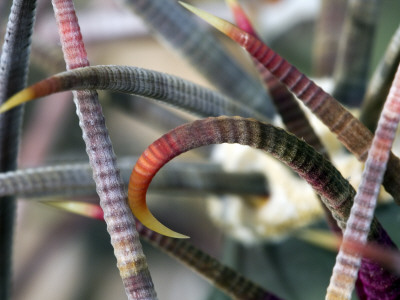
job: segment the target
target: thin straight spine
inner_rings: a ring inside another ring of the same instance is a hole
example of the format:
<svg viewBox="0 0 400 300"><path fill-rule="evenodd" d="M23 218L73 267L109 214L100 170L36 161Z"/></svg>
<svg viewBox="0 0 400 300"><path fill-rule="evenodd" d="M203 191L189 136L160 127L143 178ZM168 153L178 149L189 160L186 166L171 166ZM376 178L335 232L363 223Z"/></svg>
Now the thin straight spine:
<svg viewBox="0 0 400 300"><path fill-rule="evenodd" d="M361 264L361 258L360 254L350 250L346 243L348 241L354 241L362 244L366 244L372 221L380 186L386 169L387 163L400 118L400 64L398 69L386 102L384 106L366 163L362 176L362 180L355 198L354 202L346 228L344 232L343 242L337 257L327 294L326 299L336 299L336 295L340 295L344 299L350 299L357 277L358 270ZM374 297L379 295L370 295Z"/></svg>
<svg viewBox="0 0 400 300"><path fill-rule="evenodd" d="M0 104L4 103L8 97L25 87L27 78L31 44L31 36L35 20L36 0L14 0L11 7L11 12L9 17L0 59ZM0 203L0 298L8 300L11 296L12 253L15 215L16 205L14 197L2 197ZM23 106L0 115L0 171L3 172L17 169L17 158L23 114Z"/></svg>
<svg viewBox="0 0 400 300"><path fill-rule="evenodd" d="M74 93L74 101L76 105L78 116L91 166L93 170L93 176L100 199L100 204L104 212L104 216L111 239L118 266L128 299L156 299L156 295L147 265L135 226L135 222L126 204L126 196L122 180L116 165L116 159L105 123L96 91L80 91ZM53 0L53 5L59 30L64 56L68 70L89 65L73 3L68 0Z"/></svg>
<svg viewBox="0 0 400 300"><path fill-rule="evenodd" d="M381 60L372 77L369 84L361 107L360 120L365 124L367 128L374 132L376 128L380 114L389 91L391 84L396 72L398 64L400 63L400 25L395 32L385 52L384 56Z"/></svg>
<svg viewBox="0 0 400 300"><path fill-rule="evenodd" d="M320 12L315 25L315 36L313 48L313 73L315 77L331 77L334 69L337 56L337 51L340 38L342 25L344 20L347 3L347 0L338 0L334 1L328 0L321 0Z"/></svg>
<svg viewBox="0 0 400 300"><path fill-rule="evenodd" d="M313 129L303 111L291 92L289 92L285 85L280 82L272 73L259 62L255 60L255 63L261 78L271 95L272 100L285 125L288 130L306 141L318 151L327 155L327 151ZM258 39L259 38L257 34L245 12L236 0L229 0L227 1L231 8L238 27L250 34Z"/></svg>

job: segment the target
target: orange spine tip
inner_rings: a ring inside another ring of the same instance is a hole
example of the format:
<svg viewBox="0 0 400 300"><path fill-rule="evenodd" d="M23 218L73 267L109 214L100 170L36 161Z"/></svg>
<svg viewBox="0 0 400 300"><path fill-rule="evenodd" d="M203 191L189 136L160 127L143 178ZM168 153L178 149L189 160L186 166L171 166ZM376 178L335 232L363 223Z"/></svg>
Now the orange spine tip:
<svg viewBox="0 0 400 300"><path fill-rule="evenodd" d="M17 106L40 97L46 96L55 93L60 92L63 88L61 80L56 76L50 77L28 87L15 94L4 103L0 107L0 113L5 112Z"/></svg>
<svg viewBox="0 0 400 300"><path fill-rule="evenodd" d="M189 237L171 230L162 224L152 215L147 206L146 201L146 193L152 179L156 173L165 163L171 159L171 155L177 151L167 141L167 139L161 138L148 147L140 157L137 162L132 172L129 183L128 196L129 205L133 214L143 225L150 229L163 235L175 238L187 238Z"/></svg>

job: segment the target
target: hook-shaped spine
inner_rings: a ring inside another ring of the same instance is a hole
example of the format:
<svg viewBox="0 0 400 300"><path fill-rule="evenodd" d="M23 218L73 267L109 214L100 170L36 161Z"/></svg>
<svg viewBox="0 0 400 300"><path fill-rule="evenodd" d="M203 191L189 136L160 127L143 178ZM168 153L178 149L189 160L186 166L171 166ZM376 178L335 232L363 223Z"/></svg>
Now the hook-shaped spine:
<svg viewBox="0 0 400 300"><path fill-rule="evenodd" d="M172 146L167 138L161 138L147 148L138 160L131 174L128 193L129 204L137 219L147 227L163 235L176 238L188 238L188 236L183 235L171 230L162 224L152 215L147 206L145 199L148 186L155 174L167 161L171 159L173 155L176 156L182 153L179 149Z"/></svg>
<svg viewBox="0 0 400 300"><path fill-rule="evenodd" d="M336 134L339 141L361 161L365 161L372 141L373 135L367 128L335 99L296 68L266 45L256 38L240 29L228 22L204 11L187 4L179 2L184 6L214 27L231 38L244 48L276 77L312 111L332 132ZM400 177L397 170L400 166L400 159L391 153L383 184L386 189L393 197L396 202L400 203L398 190L400 186Z"/></svg>
<svg viewBox="0 0 400 300"><path fill-rule="evenodd" d="M131 175L128 194L129 204L134 214L143 224L156 231L169 236L175 236L176 232L167 232L163 226L151 216L146 204L146 191L153 177L162 166L178 155L191 149L206 145L224 143L236 143L264 150L290 167L311 184L314 189L326 200L327 206L335 209L335 216L343 229L354 197L354 191L349 184L334 167L309 145L283 130L256 120L237 117L219 117L217 118L209 118L180 126L166 134L149 146L139 159Z"/></svg>
<svg viewBox="0 0 400 300"><path fill-rule="evenodd" d="M152 144L139 159L140 163L135 168L131 175L128 194L129 204L133 213L149 228L163 234L178 237L185 237L170 230L165 231L165 227L151 216L146 204L146 195L147 189L156 172L165 164L179 154L204 145L224 143L236 143L262 149L290 167L306 180L321 197L324 203L331 211L339 226L344 230L353 202L355 192L351 185L341 175L332 164L305 142L286 132L269 124L262 123L253 119L248 119L237 117L219 117L199 120L180 126L166 134ZM400 278L396 276L392 276L373 261L364 260L359 273L366 274L370 270L374 270L376 276L386 283L384 288L388 291L397 289ZM373 218L368 238L390 249L395 247L390 238L377 220ZM365 281L367 287L374 294L377 290L376 286L371 286L373 279Z"/></svg>

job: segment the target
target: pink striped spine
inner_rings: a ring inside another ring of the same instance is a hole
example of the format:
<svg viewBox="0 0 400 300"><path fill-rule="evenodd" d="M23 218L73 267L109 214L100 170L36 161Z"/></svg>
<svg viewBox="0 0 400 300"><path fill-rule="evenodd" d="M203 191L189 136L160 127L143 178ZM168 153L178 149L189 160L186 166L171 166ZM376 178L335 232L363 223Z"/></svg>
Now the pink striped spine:
<svg viewBox="0 0 400 300"><path fill-rule="evenodd" d="M77 68L82 67L89 66L89 62L87 58L87 53L85 49L81 33L79 24L75 13L75 9L72 1L60 0L52 0L55 15L57 20L59 31L60 36L63 39L62 46L64 56L67 63L67 68L68 70Z"/></svg>
<svg viewBox="0 0 400 300"><path fill-rule="evenodd" d="M373 135L364 125L349 112L335 99L324 91L306 76L261 42L254 37L236 27L232 24L194 7L187 4L181 3L185 7L237 42L248 51L260 62L267 68L299 98L308 107L332 132L336 134L339 141L361 161L365 161L372 141ZM396 202L400 203L400 197L398 191L400 187L400 177L398 173L400 166L400 159L391 153L389 160L388 168L385 174L383 184L386 189L393 197Z"/></svg>
<svg viewBox="0 0 400 300"><path fill-rule="evenodd" d="M335 133L338 135L338 139L352 152L361 160L365 160L372 138L372 134L366 129L364 125L355 118L331 96L324 91L296 68L255 37L238 28L232 24L228 22L187 4L179 2L184 6L191 11L231 38L244 48L259 62L283 83ZM348 125L351 120L352 127L350 132L344 125Z"/></svg>
<svg viewBox="0 0 400 300"><path fill-rule="evenodd" d="M359 189L354 201L344 234L344 240L337 257L327 294L326 299L350 299L355 282L357 278L357 274L361 261L361 255L353 250L345 242L357 242L362 244L366 244L372 220L380 187L387 164L389 158L390 152L400 118L400 64L382 112L371 148L369 152Z"/></svg>
<svg viewBox="0 0 400 300"><path fill-rule="evenodd" d="M319 152L323 154L328 158L328 154L324 146L315 132L299 104L290 91L266 68L253 57L254 61L262 80L266 86L272 97L273 102L282 119L285 126L288 131L303 139L312 146ZM227 0L227 1L233 12L234 18L240 29L241 29L257 38L258 36L246 14L240 5L237 0ZM322 204L323 209L329 226L332 230L341 234L342 232L326 206Z"/></svg>
<svg viewBox="0 0 400 300"><path fill-rule="evenodd" d="M101 107L96 91L75 91L73 93L80 125L82 130L87 152L92 169L97 192L100 198L100 204L104 212L104 217L117 260L117 264L129 300L144 299L148 300L157 298L144 254L141 246L133 217L126 203L126 196L122 180L116 165L116 158L112 148ZM53 0L53 5L59 30L60 38L68 70L89 65L78 22L72 0Z"/></svg>
<svg viewBox="0 0 400 300"><path fill-rule="evenodd" d="M287 129L298 137L303 138L318 151L325 154L327 153L325 148L315 133L303 111L294 97L292 93L287 90L286 86L279 81L272 73L259 62L255 60L258 71L263 81L271 95L275 106L280 114ZM239 28L258 39L259 38L249 19L237 0L226 0L232 11L236 22Z"/></svg>

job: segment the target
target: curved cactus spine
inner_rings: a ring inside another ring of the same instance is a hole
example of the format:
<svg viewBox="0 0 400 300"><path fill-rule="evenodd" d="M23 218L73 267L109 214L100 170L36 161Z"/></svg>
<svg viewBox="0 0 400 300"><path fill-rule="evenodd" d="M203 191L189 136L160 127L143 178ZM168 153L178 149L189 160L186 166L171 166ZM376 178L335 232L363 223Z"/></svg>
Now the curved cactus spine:
<svg viewBox="0 0 400 300"><path fill-rule="evenodd" d="M291 92L289 92L285 85L284 85L267 69L261 64L255 60L255 63L262 80L269 91L273 102L286 128L291 132L300 138L305 138L303 139L321 153L327 154L326 150L319 138L312 127L303 111ZM243 30L257 38L259 38L250 21L239 3L235 0L227 0L227 1L233 12L234 17L239 27Z"/></svg>
<svg viewBox="0 0 400 300"><path fill-rule="evenodd" d="M274 114L274 110L268 94L260 83L249 75L230 55L220 42L205 28L199 25L194 18L183 9L176 1L164 0L125 0L127 7L131 8L164 42L180 53L219 90L230 97L258 111L265 117L272 118Z"/></svg>
<svg viewBox="0 0 400 300"><path fill-rule="evenodd" d="M138 160L131 175L128 196L130 205L134 213L143 224L151 227L155 221L152 216L151 222L146 221L146 216L150 215L145 202L146 191L154 175L163 165L174 157L191 149L210 144L227 143L238 143L266 151L289 166L312 185L316 192L322 196L327 206L331 209L341 228L345 227L346 220L351 207L354 190L333 166L309 145L283 130L277 128L272 125L259 122L253 119L246 119L238 117L221 117L217 118L209 118L180 126L166 134L149 146Z"/></svg>
<svg viewBox="0 0 400 300"><path fill-rule="evenodd" d="M16 94L0 108L0 112L6 111L20 104L36 98L46 96L58 92L69 90L108 90L138 95L166 102L193 113L202 116L235 115L240 115L246 117L254 117L264 121L268 119L247 106L232 100L214 91L200 86L178 77L159 72L144 69L135 67L108 65L109 66L96 66L80 68L57 74L41 81L23 90Z"/></svg>
<svg viewBox="0 0 400 300"><path fill-rule="evenodd" d="M133 213L144 225L157 232L171 237L182 238L187 237L169 229L160 223L147 208L146 199L146 193L152 179L160 168L169 161L178 155L189 150L206 145L220 143L237 143L264 150L290 167L306 180L321 197L325 204L331 211L339 226L344 230L353 202L355 191L330 162L325 159L309 145L283 130L269 124L265 124L252 119L246 119L238 117L219 117L195 121L191 123L180 126L161 137L148 147L140 157L132 172L128 192L128 200ZM373 295L378 287L373 282L373 278L367 278L368 271L373 270L375 275L385 282L385 290L400 293L399 288L400 278L392 275L374 262L365 259L359 273L364 274L364 289ZM376 219L373 218L369 235L369 239L389 248L395 248L394 244Z"/></svg>
<svg viewBox="0 0 400 300"><path fill-rule="evenodd" d="M180 3L235 41L244 48L276 77L283 83L334 133L336 134L339 141L361 161L365 161L373 136L369 130L334 98L297 69L267 46L257 39L228 22L187 4ZM400 159L391 153L390 156L387 170L384 178L383 185L396 201L400 204L400 177L397 171L400 167Z"/></svg>

